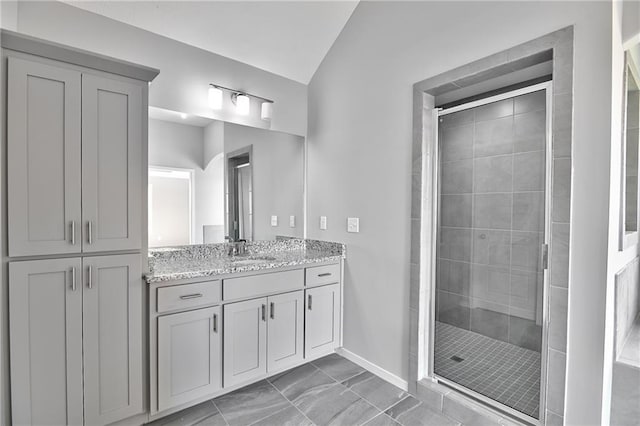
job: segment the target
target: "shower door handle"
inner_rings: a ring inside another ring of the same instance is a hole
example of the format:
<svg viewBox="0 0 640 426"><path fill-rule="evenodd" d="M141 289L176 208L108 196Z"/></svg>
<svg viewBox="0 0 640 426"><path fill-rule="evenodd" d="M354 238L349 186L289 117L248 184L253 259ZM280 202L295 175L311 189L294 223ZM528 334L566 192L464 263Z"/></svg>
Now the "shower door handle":
<svg viewBox="0 0 640 426"><path fill-rule="evenodd" d="M541 247L541 257L542 269L547 271L548 267L548 256L549 248L548 244L542 244Z"/></svg>

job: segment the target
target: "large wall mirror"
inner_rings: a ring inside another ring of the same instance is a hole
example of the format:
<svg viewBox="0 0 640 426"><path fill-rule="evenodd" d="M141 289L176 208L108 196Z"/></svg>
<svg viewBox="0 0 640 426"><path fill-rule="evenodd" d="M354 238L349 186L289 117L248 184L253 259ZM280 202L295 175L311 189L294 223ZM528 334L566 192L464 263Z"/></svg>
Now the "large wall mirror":
<svg viewBox="0 0 640 426"><path fill-rule="evenodd" d="M303 223L304 137L241 125L150 107L149 115L149 247L218 243L233 240L270 240L278 236L303 237Z"/></svg>
<svg viewBox="0 0 640 426"><path fill-rule="evenodd" d="M638 234L639 198L638 194L639 186L638 178L639 174L640 116L640 76L638 64L640 49L636 46L625 53L625 84L623 108L624 116L622 142L622 158L623 164L621 181L622 179L620 234L620 251L638 243Z"/></svg>

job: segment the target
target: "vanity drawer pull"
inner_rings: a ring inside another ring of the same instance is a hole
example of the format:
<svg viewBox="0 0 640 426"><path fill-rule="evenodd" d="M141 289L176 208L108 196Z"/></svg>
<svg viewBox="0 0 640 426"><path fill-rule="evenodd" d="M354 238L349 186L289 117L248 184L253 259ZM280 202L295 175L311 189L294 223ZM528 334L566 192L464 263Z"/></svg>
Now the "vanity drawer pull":
<svg viewBox="0 0 640 426"><path fill-rule="evenodd" d="M321 273L323 274L318 274L318 277L325 277L333 275L330 273Z"/></svg>
<svg viewBox="0 0 640 426"><path fill-rule="evenodd" d="M263 304L261 306L261 315L262 321L266 321L266 306L267 305Z"/></svg>
<svg viewBox="0 0 640 426"><path fill-rule="evenodd" d="M193 293L195 294L182 295L181 294L180 299L184 300L191 299L199 298L203 296L203 294L201 293Z"/></svg>
<svg viewBox="0 0 640 426"><path fill-rule="evenodd" d="M312 309L312 295L309 294L308 297L308 310L311 311Z"/></svg>
<svg viewBox="0 0 640 426"><path fill-rule="evenodd" d="M274 302L270 302L270 318L273 319L275 318L275 306Z"/></svg>
<svg viewBox="0 0 640 426"><path fill-rule="evenodd" d="M213 316L213 330L216 334L218 331L218 316L219 315L215 314Z"/></svg>

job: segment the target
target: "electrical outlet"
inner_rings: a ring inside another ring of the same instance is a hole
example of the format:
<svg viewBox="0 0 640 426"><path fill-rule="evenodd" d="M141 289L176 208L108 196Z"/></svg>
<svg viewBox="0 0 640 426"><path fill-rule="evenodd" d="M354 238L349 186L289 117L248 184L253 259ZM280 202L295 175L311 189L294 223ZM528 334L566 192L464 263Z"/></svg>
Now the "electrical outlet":
<svg viewBox="0 0 640 426"><path fill-rule="evenodd" d="M359 218L348 218L347 221L347 232L354 233L358 233L359 231Z"/></svg>
<svg viewBox="0 0 640 426"><path fill-rule="evenodd" d="M325 216L320 216L320 229L322 230L326 230L327 228L327 217Z"/></svg>
<svg viewBox="0 0 640 426"><path fill-rule="evenodd" d="M274 227L278 226L278 216L274 215L272 216L271 217L271 226Z"/></svg>
<svg viewBox="0 0 640 426"><path fill-rule="evenodd" d="M295 228L296 224L295 226L295 216L293 215L291 215L289 219L289 225L291 228Z"/></svg>

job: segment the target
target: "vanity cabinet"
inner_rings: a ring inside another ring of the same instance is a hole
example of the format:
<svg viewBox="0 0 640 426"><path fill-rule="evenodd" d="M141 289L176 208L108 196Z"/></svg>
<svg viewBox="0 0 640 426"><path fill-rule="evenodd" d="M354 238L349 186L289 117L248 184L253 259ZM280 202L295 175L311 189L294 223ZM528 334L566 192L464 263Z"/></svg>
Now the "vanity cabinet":
<svg viewBox="0 0 640 426"><path fill-rule="evenodd" d="M231 386L239 383L248 382L252 379L262 376L267 373L267 361L266 357L267 343L267 315L266 310L267 298L261 298L246 301L228 304L224 306L224 387Z"/></svg>
<svg viewBox="0 0 640 426"><path fill-rule="evenodd" d="M305 320L305 358L313 358L333 352L335 348L339 346L340 328L340 284L333 284L307 289L305 292L306 299Z"/></svg>
<svg viewBox="0 0 640 426"><path fill-rule="evenodd" d="M224 333L224 386L232 386L250 381L260 376L295 365L303 360L303 290L224 305L224 316L225 320Z"/></svg>
<svg viewBox="0 0 640 426"><path fill-rule="evenodd" d="M206 395L212 394L222 388L221 332L222 328L222 319L219 306L160 316L158 320L158 409L162 410L185 403Z"/></svg>
<svg viewBox="0 0 640 426"><path fill-rule="evenodd" d="M9 294L12 418L14 424L84 424L105 424L125 418L142 411L142 285L139 255L116 255L87 258L69 258L11 262L9 266Z"/></svg>
<svg viewBox="0 0 640 426"><path fill-rule="evenodd" d="M8 57L7 135L8 195L9 257L141 249L142 174L143 83L85 72L63 65Z"/></svg>

